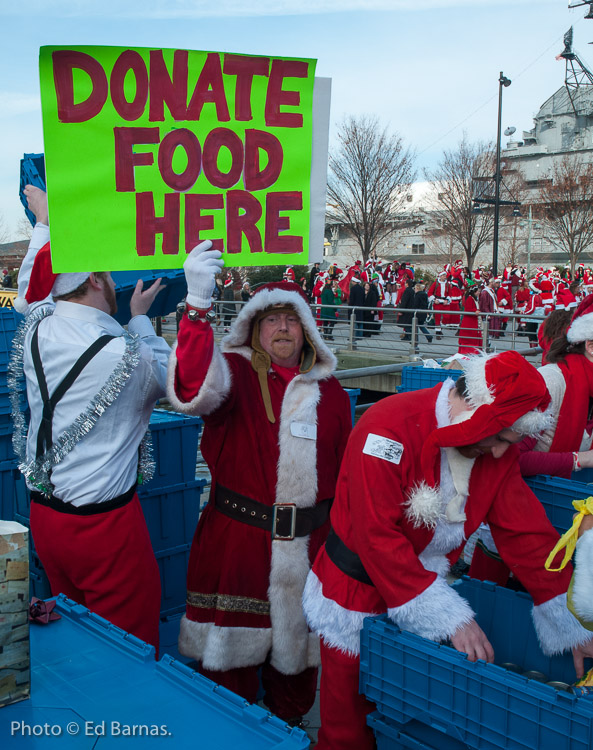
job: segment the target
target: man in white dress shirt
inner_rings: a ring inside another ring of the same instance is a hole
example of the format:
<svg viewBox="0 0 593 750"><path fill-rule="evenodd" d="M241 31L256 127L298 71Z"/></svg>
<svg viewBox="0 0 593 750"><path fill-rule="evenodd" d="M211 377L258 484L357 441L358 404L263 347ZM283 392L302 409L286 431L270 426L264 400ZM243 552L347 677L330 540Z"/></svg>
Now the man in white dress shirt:
<svg viewBox="0 0 593 750"><path fill-rule="evenodd" d="M31 529L37 553L47 573L54 596L61 592L122 628L157 647L160 603L160 576L136 490L137 480L150 463L143 451L143 441L154 405L165 393L166 373L170 349L165 340L156 336L146 313L160 288L160 279L144 291L140 280L130 301L131 317L127 333L112 317L116 310L114 283L109 272L52 274L46 193L27 185L28 204L38 220L19 277L19 294L15 307L27 314L26 332L15 340L13 370L17 375L22 361L31 413L28 435L16 414L15 431L21 443L21 467L31 491Z"/></svg>

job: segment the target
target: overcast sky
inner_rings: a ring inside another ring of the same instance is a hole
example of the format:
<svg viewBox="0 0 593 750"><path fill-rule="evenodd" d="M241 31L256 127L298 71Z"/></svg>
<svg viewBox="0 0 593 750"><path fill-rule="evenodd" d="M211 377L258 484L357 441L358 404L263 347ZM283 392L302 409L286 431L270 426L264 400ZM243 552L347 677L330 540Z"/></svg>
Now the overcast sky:
<svg viewBox="0 0 593 750"><path fill-rule="evenodd" d="M593 21L584 21L586 7L568 11L566 0L256 0L54 0L1 0L0 95L0 215L15 233L22 210L18 199L19 161L24 152L43 152L38 76L38 50L41 45L91 44L196 49L317 58L317 75L332 78L331 135L344 115L372 114L401 135L418 155L418 169L435 167L444 149L454 147L466 130L471 140L495 139L499 71L514 81L504 92L503 128L514 124L519 135L533 126L532 118L542 103L564 83L564 63L553 59L563 50L562 35L573 24L575 28L575 50L593 66Z"/></svg>

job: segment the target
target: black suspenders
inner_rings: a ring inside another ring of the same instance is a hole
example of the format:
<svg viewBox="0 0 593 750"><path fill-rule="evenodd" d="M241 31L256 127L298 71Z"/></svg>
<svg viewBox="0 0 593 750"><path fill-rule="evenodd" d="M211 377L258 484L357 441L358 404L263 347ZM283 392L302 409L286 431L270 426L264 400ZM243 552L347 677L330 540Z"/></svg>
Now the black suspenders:
<svg viewBox="0 0 593 750"><path fill-rule="evenodd" d="M57 387L50 398L40 356L38 340L38 325L32 337L31 348L32 358L38 382L43 405L42 416L38 431L36 457L39 458L53 446L52 428L53 416L55 407L85 367L101 349L105 347L108 342L116 337L112 335L104 335L97 339L79 358Z"/></svg>

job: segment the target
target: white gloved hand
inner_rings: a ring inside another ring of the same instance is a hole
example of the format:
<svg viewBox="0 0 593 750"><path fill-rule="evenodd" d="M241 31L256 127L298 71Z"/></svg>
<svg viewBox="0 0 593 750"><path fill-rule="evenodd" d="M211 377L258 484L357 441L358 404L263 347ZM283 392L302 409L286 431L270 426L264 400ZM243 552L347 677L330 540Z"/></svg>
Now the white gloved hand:
<svg viewBox="0 0 593 750"><path fill-rule="evenodd" d="M210 250L212 242L207 240L194 247L188 256L183 265L188 291L186 301L191 306L200 309L209 309L212 301L212 294L215 284L215 277L224 265L221 252L217 250Z"/></svg>

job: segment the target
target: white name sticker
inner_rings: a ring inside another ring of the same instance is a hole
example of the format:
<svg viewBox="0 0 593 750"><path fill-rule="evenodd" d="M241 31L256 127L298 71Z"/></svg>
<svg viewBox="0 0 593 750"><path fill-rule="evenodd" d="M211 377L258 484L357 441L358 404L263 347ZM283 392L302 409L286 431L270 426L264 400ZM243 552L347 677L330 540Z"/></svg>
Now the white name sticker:
<svg viewBox="0 0 593 750"><path fill-rule="evenodd" d="M367 437L363 451L363 453L388 461L395 464L399 464L405 447L400 443L382 436L370 433Z"/></svg>
<svg viewBox="0 0 593 750"><path fill-rule="evenodd" d="M290 426L291 434L295 437L303 438L305 439L316 440L317 436L317 426L313 424L293 421Z"/></svg>

